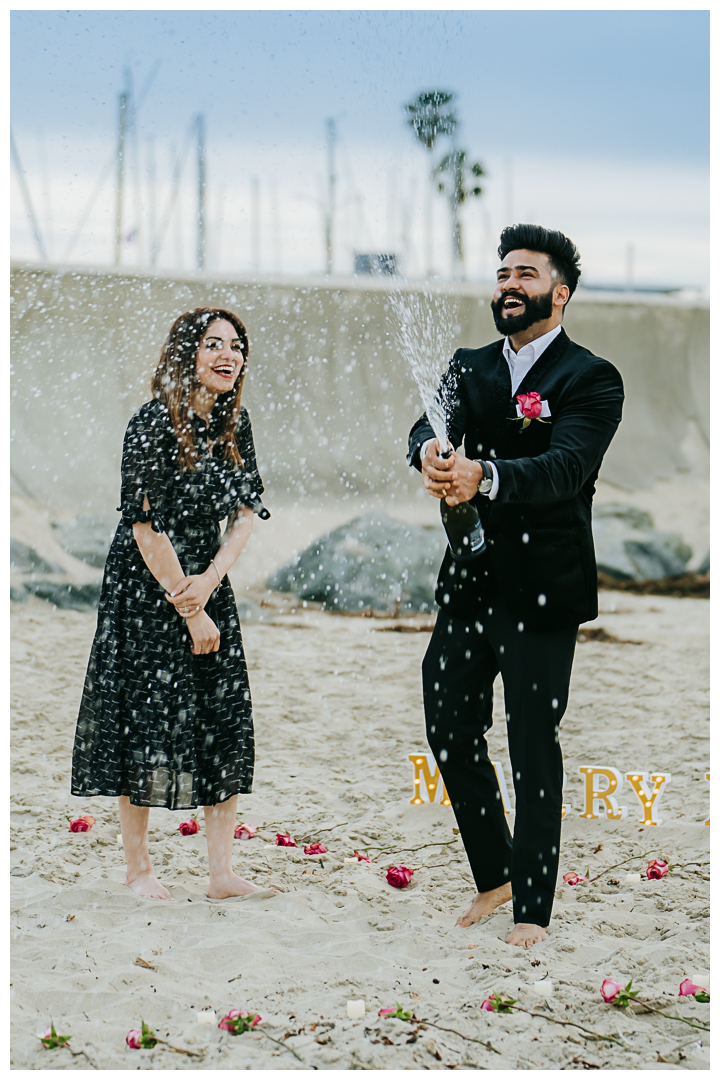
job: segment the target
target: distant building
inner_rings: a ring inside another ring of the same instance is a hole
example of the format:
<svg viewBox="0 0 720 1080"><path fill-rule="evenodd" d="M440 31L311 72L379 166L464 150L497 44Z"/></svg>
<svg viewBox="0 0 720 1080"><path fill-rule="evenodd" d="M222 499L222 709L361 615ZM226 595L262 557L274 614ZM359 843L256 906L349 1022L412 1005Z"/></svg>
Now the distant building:
<svg viewBox="0 0 720 1080"><path fill-rule="evenodd" d="M355 254L355 275L368 275L395 276L397 272L397 257L393 254L367 254Z"/></svg>

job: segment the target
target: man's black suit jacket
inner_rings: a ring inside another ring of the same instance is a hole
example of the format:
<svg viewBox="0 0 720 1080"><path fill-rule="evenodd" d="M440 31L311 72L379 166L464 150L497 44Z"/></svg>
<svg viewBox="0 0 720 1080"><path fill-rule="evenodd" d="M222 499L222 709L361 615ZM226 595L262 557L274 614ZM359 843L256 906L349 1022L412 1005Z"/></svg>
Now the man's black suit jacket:
<svg viewBox="0 0 720 1080"><path fill-rule="evenodd" d="M458 349L440 383L449 416L448 437L457 449L463 440L467 457L493 460L499 473L499 489L496 501L479 494L472 500L480 513L488 544L486 552L473 562L456 563L448 548L439 573L436 598L440 608L459 618L476 619L481 599L495 589L528 630L543 630L578 624L597 617L597 574L591 524L592 500L600 464L621 419L624 396L621 376L612 364L573 342L562 329L512 394L510 372L502 350L502 340L479 349ZM534 418L525 429L516 409L516 394L538 391L552 412L546 423ZM408 461L420 470L420 446L434 434L425 414L410 430Z"/></svg>

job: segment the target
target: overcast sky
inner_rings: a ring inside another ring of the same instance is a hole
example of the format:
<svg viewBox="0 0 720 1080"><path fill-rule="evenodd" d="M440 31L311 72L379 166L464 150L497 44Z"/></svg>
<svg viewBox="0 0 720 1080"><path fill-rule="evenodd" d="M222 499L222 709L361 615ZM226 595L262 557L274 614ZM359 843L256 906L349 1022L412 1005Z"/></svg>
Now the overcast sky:
<svg viewBox="0 0 720 1080"><path fill-rule="evenodd" d="M159 207L173 158L195 113L206 114L211 225L215 229L218 265L248 267L252 209L262 207L262 269L321 269L325 119L337 118L343 257L350 268L353 247L405 243L409 262L420 272L425 245L420 236L427 160L403 120L402 105L422 89L445 88L456 92L461 145L487 168L486 195L467 211L468 271L475 278L491 272L491 239L510 214L517 220L530 214L583 239L587 279L619 280L626 271L628 244L632 244L636 278L671 284L703 284L707 263L709 103L709 14L701 11L284 12L36 11L12 12L12 123L31 195L55 257L67 249L72 221L79 219L114 145L118 95L131 72L137 94L154 68L157 73L138 111L138 136L135 226L147 219L148 139L154 138ZM113 182L110 178L71 257L107 261L110 257ZM12 246L17 257L33 257L32 240L16 182ZM438 269L446 258L444 203L438 195L434 209ZM263 181L259 204L252 202L251 176ZM192 258L187 235L181 257ZM127 261L141 257L128 243Z"/></svg>

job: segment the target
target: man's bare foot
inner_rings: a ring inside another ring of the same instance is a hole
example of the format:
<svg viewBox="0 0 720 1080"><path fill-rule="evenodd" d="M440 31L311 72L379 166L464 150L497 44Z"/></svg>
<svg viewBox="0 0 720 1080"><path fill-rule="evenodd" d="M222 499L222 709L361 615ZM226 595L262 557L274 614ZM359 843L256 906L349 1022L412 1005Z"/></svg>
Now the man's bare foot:
<svg viewBox="0 0 720 1080"><path fill-rule="evenodd" d="M126 877L126 885L138 895L146 898L166 900L175 900L170 893L157 879L153 871L140 874L131 880Z"/></svg>
<svg viewBox="0 0 720 1080"><path fill-rule="evenodd" d="M547 936L547 930L536 924L517 923L514 927L507 940L508 944L515 945L521 947L527 948L544 940Z"/></svg>
<svg viewBox="0 0 720 1080"><path fill-rule="evenodd" d="M271 891L243 879L231 872L211 878L207 893L208 897L212 899L223 899L233 896L245 896L260 891L266 892Z"/></svg>
<svg viewBox="0 0 720 1080"><path fill-rule="evenodd" d="M496 889L482 893L477 893L475 898L467 912L458 918L456 926L466 928L479 921L483 916L487 916L496 908L512 899L512 888L509 882Z"/></svg>

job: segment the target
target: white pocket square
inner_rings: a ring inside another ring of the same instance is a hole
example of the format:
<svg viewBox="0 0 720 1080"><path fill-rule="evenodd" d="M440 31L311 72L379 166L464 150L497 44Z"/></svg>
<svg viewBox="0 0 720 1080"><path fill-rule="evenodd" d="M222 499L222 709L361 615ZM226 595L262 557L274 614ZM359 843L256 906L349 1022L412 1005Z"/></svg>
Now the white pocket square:
<svg viewBox="0 0 720 1080"><path fill-rule="evenodd" d="M541 411L538 415L537 419L544 419L551 416L551 411L548 402L545 400L541 400ZM522 419L524 415L521 408L520 404L516 404L517 416Z"/></svg>

